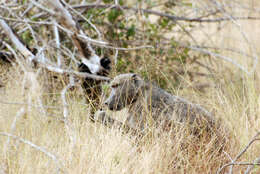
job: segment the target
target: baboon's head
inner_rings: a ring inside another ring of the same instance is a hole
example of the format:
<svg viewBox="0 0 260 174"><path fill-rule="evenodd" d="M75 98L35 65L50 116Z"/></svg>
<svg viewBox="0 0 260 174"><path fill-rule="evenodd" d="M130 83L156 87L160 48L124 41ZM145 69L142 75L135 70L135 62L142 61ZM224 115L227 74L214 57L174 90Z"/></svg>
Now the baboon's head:
<svg viewBox="0 0 260 174"><path fill-rule="evenodd" d="M122 74L117 76L112 80L110 84L111 90L110 96L108 98L105 102L105 106L106 104L110 110L115 110L117 111L123 109L123 108L132 104L136 101L145 87L145 82L138 75L129 73L130 74Z"/></svg>

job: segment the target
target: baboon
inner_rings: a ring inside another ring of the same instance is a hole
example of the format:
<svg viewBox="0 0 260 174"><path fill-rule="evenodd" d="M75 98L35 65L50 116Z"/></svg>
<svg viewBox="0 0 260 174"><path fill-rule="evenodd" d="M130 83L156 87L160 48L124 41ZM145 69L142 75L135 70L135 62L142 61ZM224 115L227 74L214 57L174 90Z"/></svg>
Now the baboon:
<svg viewBox="0 0 260 174"><path fill-rule="evenodd" d="M118 126L137 131L143 131L148 124L152 124L157 127L161 126L164 128L170 127L173 125L187 125L191 126L194 133L197 133L203 129L212 130L215 124L215 120L211 113L199 105L190 102L184 99L177 96L172 95L160 88L155 86L150 83L146 82L139 76L135 74L130 73L128 74L122 74L115 77L110 83L111 91L110 95L104 103L110 110L114 111L118 111L128 106L129 115L126 120L124 124L108 116L105 111L100 111L96 112L95 117L96 120L100 121L107 126L118 125Z"/></svg>

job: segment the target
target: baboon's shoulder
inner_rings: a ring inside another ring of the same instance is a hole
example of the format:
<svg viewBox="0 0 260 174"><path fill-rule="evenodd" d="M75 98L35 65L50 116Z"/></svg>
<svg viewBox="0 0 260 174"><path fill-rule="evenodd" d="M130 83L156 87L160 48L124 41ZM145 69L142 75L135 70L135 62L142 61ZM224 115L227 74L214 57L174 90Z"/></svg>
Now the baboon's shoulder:
<svg viewBox="0 0 260 174"><path fill-rule="evenodd" d="M148 95L152 95L151 96L152 101L159 102L161 103L162 102L165 104L169 103L167 104L169 104L176 101L178 99L175 96L169 93L161 88L158 87L153 85L151 89L151 90L150 94L148 91Z"/></svg>
<svg viewBox="0 0 260 174"><path fill-rule="evenodd" d="M153 93L147 94L151 95L151 104L153 108L157 108L160 110L164 109L165 113L170 114L173 112L177 112L177 114L181 117L186 117L186 116L191 114L192 116L193 114L198 115L196 114L207 116L205 117L211 118L212 116L212 114L202 107L200 105L192 103L185 99L181 97L173 95L162 89L158 87L154 86L153 85L152 92Z"/></svg>

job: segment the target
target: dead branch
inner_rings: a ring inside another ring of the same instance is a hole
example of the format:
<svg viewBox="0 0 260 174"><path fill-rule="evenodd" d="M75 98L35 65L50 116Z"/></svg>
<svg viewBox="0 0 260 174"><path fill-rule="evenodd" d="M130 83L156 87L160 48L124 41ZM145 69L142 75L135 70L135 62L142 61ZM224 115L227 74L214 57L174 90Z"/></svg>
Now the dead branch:
<svg viewBox="0 0 260 174"><path fill-rule="evenodd" d="M139 12L156 15L161 17L165 17L173 21L178 21L195 22L204 23L202 22L209 23L213 23L220 22L229 21L233 20L228 17L226 17L211 19L204 19L204 18L209 16L209 15L197 17L195 18L190 18L178 16L175 16L170 14L159 12L154 10L138 8L129 7L125 6L116 5L94 4L87 4L85 5L77 5L73 6L73 8L78 9L85 8L83 9L102 8L108 8L121 10L121 9L134 11L135 12ZM233 17L234 20L260 20L260 18L259 17L255 17L249 16L247 17ZM215 13L214 11L213 13Z"/></svg>
<svg viewBox="0 0 260 174"><path fill-rule="evenodd" d="M219 169L217 173L217 174L221 174L219 173L225 168L229 166L233 166L237 165L242 166L252 166L259 165L260 167L260 163L246 162L239 162L235 163L237 162L234 162L226 164Z"/></svg>
<svg viewBox="0 0 260 174"><path fill-rule="evenodd" d="M78 49L78 50L83 57L88 58L91 56L91 52L86 48L86 43L85 43L80 39L79 39L77 35L84 32L80 32L79 26L77 26L77 24L73 19L71 15L66 9L60 2L59 0L50 0L48 1L47 1L50 6L54 8L55 14L55 16L58 22L64 27L72 32L71 35L71 37L75 45Z"/></svg>
<svg viewBox="0 0 260 174"><path fill-rule="evenodd" d="M12 18L0 16L0 19L7 21L16 22L23 23L27 23L41 25L52 25L52 23L51 22L43 21L38 21L24 20Z"/></svg>
<svg viewBox="0 0 260 174"><path fill-rule="evenodd" d="M43 107L47 109L61 109L61 107L54 106L48 105L43 105L43 106L31 104L29 103L15 102L4 101L0 100L1 105L2 104L11 105L24 105L24 106L28 105L26 106L30 105L30 106L35 108L39 108Z"/></svg>
<svg viewBox="0 0 260 174"><path fill-rule="evenodd" d="M213 56L215 58L219 58L234 65L238 68L244 72L248 75L251 75L255 70L255 63L254 65L252 69L253 70L248 71L250 70L248 70L240 64L233 60L232 58L225 56L212 52L208 50L197 47L190 46L186 46L186 47L191 49L195 51L201 52L201 53Z"/></svg>
<svg viewBox="0 0 260 174"><path fill-rule="evenodd" d="M56 73L67 74L73 74L80 77L87 78L85 77L97 80L102 80L109 81L110 79L110 78L93 74L87 73L84 72L84 73L71 70L66 70L46 63L46 61L42 61L42 59L45 60L49 60L42 56L41 59L38 59L37 56L33 55L33 53L29 50L24 45L13 32L12 30L7 24L4 20L0 19L0 25L4 30L4 31L9 37L12 42L25 58L27 58L31 63L33 59L35 61L40 64L38 65Z"/></svg>
<svg viewBox="0 0 260 174"><path fill-rule="evenodd" d="M229 166L231 166L229 172L229 174L232 174L234 164L235 165L260 165L260 163L258 161L255 163L248 162L240 163L236 163L236 162L249 148L253 143L254 142L258 140L260 140L259 138L257 138L260 134L260 132L257 132L256 134L250 141L246 146L232 161L233 162L224 165L220 168L219 169L217 172L217 174L221 174L219 173L225 168Z"/></svg>
<svg viewBox="0 0 260 174"><path fill-rule="evenodd" d="M24 56L25 57L31 62L35 57L31 52L32 51L29 51L13 32L6 22L2 19L0 19L0 25L3 29L5 33L10 39L16 47Z"/></svg>
<svg viewBox="0 0 260 174"><path fill-rule="evenodd" d="M16 114L16 116L15 116L10 129L11 133L13 133L15 129L17 120L24 115L25 115L26 112L24 107L20 108L20 109ZM5 145L5 150L8 150L9 148L10 137L8 135L8 138Z"/></svg>
<svg viewBox="0 0 260 174"><path fill-rule="evenodd" d="M66 98L66 94L69 89L75 86L76 86L74 77L71 74L70 78L70 82L61 92L61 97L63 105L63 114L65 127L69 136L71 142L72 148L73 149L76 143L76 138L73 128L72 130L72 125L70 124L68 119L69 113L68 104Z"/></svg>
<svg viewBox="0 0 260 174"><path fill-rule="evenodd" d="M247 169L244 173L244 174L248 174L253 170L255 166L254 165L250 165L250 167L249 165ZM259 157L255 159L254 162L255 163L260 163L260 157Z"/></svg>
<svg viewBox="0 0 260 174"><path fill-rule="evenodd" d="M235 158L234 161L238 160L248 149L253 143L254 142L258 140L260 140L259 138L257 138L260 134L260 132L258 132L247 145Z"/></svg>
<svg viewBox="0 0 260 174"><path fill-rule="evenodd" d="M75 13L83 19L89 24L90 24L91 27L95 30L98 35L99 40L100 40L102 35L101 34L101 33L94 24L80 13L76 10L63 0L62 1L63 5L64 4Z"/></svg>
<svg viewBox="0 0 260 174"><path fill-rule="evenodd" d="M60 46L60 40L58 28L55 21L54 20L53 30L55 37L55 41L57 49L57 63L58 67L62 67L63 63L64 65L64 60L61 59Z"/></svg>
<svg viewBox="0 0 260 174"><path fill-rule="evenodd" d="M59 171L62 170L62 166L64 166L57 157L53 154L49 152L44 148L34 144L34 143L31 142L22 138L16 136L5 132L0 132L0 135L3 136L9 137L11 138L19 141L30 146L38 151L42 152L44 154L53 160L56 164Z"/></svg>
<svg viewBox="0 0 260 174"><path fill-rule="evenodd" d="M2 42L5 47L10 51L12 55L15 59L18 64L24 73L25 71L26 73L26 69L22 62L23 61L20 61L18 56L16 52L11 46L12 45L7 44L9 43L3 42Z"/></svg>
<svg viewBox="0 0 260 174"><path fill-rule="evenodd" d="M254 45L249 39L247 35L243 30L241 26L237 21L232 14L228 14L230 13L226 11L223 5L219 2L214 0L210 0L212 4L214 4L217 8L217 9L223 13L223 15L230 19L230 20L239 31L245 42L246 42L253 53L252 52L254 59L254 61L252 70L250 73L251 75L253 71L254 73L254 71L256 67L258 62L258 58L256 49ZM223 2L224 4L226 3L224 2Z"/></svg>
<svg viewBox="0 0 260 174"><path fill-rule="evenodd" d="M88 78L93 79L99 81L108 81L112 80L108 77L92 74L84 72L85 73L72 70L62 69L63 68L56 67L49 65L45 64L41 64L39 65L49 70L50 71L55 72L61 74L73 74L79 77L84 78Z"/></svg>
<svg viewBox="0 0 260 174"><path fill-rule="evenodd" d="M259 138L257 138L260 134L260 132L257 132L256 134L250 141L242 151L235 157L233 161L236 162L249 148L255 141L260 140ZM232 174L233 167L232 165L229 171L229 174Z"/></svg>
<svg viewBox="0 0 260 174"><path fill-rule="evenodd" d="M69 89L75 86L75 84L74 80L72 81L71 79L70 82L61 92L61 97L63 105L63 116L66 121L67 119L69 114L68 105L66 98L66 94ZM74 77L70 76L70 79Z"/></svg>
<svg viewBox="0 0 260 174"><path fill-rule="evenodd" d="M72 32L70 36L71 36L73 42L77 48L82 57L81 58L82 63L83 63L90 69L91 73L96 74L102 71L102 68L100 64L100 57L96 55L94 50L92 49L90 44L82 40L81 38L88 38L81 29L79 25L73 19L73 18L67 9L63 6L59 0L49 0L48 3L53 9L54 7L55 15L55 16L58 22L64 27Z"/></svg>

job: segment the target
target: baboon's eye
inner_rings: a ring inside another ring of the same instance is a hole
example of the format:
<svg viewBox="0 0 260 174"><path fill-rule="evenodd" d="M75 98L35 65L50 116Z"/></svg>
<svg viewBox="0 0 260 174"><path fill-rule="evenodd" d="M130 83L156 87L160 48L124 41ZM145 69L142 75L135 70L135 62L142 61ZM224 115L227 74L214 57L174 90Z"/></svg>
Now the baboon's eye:
<svg viewBox="0 0 260 174"><path fill-rule="evenodd" d="M115 84L111 85L111 88L116 88L120 85L118 84Z"/></svg>

